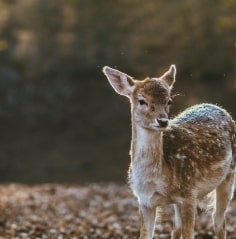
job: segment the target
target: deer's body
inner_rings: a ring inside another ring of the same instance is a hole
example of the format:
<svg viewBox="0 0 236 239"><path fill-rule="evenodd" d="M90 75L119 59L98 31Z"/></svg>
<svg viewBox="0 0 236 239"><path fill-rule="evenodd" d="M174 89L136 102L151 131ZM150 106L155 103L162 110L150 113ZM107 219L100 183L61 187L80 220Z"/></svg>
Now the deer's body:
<svg viewBox="0 0 236 239"><path fill-rule="evenodd" d="M175 210L175 220L172 238L193 239L194 235L195 209L198 201L209 193L215 190L215 208L213 217L216 233L219 239L225 239L226 235L225 228L225 211L233 195L233 188L236 159L236 128L235 123L227 112L221 108L210 104L201 104L188 109L172 120L168 120L169 106L171 99L170 93L175 77L175 69L173 65L169 71L159 78L148 78L143 81L135 81L125 74L107 67L103 70L115 90L119 93L129 97L131 102L132 124L131 163L129 173L130 183L133 193L138 199L141 217L141 223L140 239L151 239L153 235L156 213L156 208L170 204L174 204Z"/></svg>
<svg viewBox="0 0 236 239"><path fill-rule="evenodd" d="M138 142L133 144L134 152L132 154L134 155L130 169L130 181L132 189L141 204L148 206L161 206L173 203L180 203L188 197L196 199L200 199L218 186L226 177L230 173L234 173L235 162L232 158L232 147L234 143L235 132L234 125L230 116L222 109L213 105L207 104L202 104L191 108L172 120L168 129L164 132L148 132L146 136L142 135L140 138L144 137L148 138L142 144Z"/></svg>

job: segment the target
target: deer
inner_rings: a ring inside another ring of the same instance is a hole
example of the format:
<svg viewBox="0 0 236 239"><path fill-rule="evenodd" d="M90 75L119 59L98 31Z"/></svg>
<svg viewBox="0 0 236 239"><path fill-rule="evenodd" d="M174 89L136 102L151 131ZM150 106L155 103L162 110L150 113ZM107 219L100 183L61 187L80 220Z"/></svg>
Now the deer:
<svg viewBox="0 0 236 239"><path fill-rule="evenodd" d="M172 102L172 91L176 76L176 66L172 65L162 76L155 78L148 77L143 80L136 80L125 73L107 66L102 69L114 91L121 95L129 98L131 105L132 137L130 153L131 161L128 173L130 187L138 202L141 221L140 234L140 239L153 239L154 231L158 210L168 205L173 205L174 211L174 220L171 239L193 239L197 205L206 196L212 194L214 198L212 216L215 233L218 239L226 239L226 222L225 218L228 205L233 197L236 160L236 125L229 113L224 109L216 105L207 103L198 104L188 108L174 118L169 120L169 113Z"/></svg>

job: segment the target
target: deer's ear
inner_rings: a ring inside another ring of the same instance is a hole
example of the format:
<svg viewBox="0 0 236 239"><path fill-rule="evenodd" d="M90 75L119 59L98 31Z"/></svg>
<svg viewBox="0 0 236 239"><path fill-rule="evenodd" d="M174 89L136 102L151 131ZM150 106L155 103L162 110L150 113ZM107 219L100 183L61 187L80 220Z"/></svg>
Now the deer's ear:
<svg viewBox="0 0 236 239"><path fill-rule="evenodd" d="M133 79L129 76L128 75L117 70L111 68L107 66L106 65L103 69L103 73L105 74L108 79L109 82L114 89L118 94L123 95L127 97L131 97L131 95L133 92L135 83Z"/></svg>
<svg viewBox="0 0 236 239"><path fill-rule="evenodd" d="M166 81L170 88L172 88L175 82L176 70L176 69L175 65L171 65L169 69L166 73L163 74L161 78Z"/></svg>

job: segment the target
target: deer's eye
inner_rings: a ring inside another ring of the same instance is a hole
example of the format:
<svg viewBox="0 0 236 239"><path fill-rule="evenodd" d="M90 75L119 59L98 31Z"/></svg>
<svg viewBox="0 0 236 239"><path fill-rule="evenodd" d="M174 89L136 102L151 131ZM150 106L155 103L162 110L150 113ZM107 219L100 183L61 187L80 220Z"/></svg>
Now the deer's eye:
<svg viewBox="0 0 236 239"><path fill-rule="evenodd" d="M140 105L148 105L146 101L142 99L141 99L138 101Z"/></svg>

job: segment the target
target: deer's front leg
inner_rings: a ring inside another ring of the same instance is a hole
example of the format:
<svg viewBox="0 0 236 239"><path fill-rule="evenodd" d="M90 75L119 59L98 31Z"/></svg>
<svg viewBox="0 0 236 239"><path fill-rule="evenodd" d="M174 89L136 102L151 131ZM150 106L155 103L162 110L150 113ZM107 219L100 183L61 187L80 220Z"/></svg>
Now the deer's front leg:
<svg viewBox="0 0 236 239"><path fill-rule="evenodd" d="M195 219L195 215L196 203L193 201L195 200L188 200L188 202L184 202L181 206L180 204L180 209L182 229L182 239L194 239L194 231Z"/></svg>
<svg viewBox="0 0 236 239"><path fill-rule="evenodd" d="M151 239L153 238L155 222L156 220L156 208L154 207L145 207L147 206L140 205L141 224L140 235L140 239Z"/></svg>
<svg viewBox="0 0 236 239"><path fill-rule="evenodd" d="M181 235L181 218L180 211L178 205L175 204L174 207L175 211L173 221L173 229L171 239L180 239Z"/></svg>

